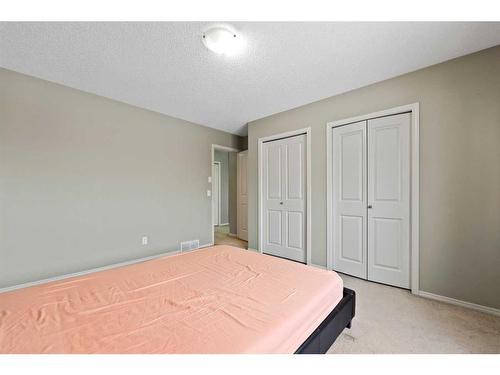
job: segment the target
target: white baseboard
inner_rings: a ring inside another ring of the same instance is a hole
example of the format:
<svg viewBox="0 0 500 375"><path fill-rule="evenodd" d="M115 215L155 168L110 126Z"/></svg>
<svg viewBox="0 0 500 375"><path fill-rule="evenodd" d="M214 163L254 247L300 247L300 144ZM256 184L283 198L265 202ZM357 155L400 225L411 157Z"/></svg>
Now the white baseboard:
<svg viewBox="0 0 500 375"><path fill-rule="evenodd" d="M85 275L90 273L97 272L133 264L142 262L158 258L180 254L180 249L159 254L141 258L113 264L86 270L54 277L39 280L31 282L24 283L2 288L0 288L0 293L6 292L19 289L65 279L67 278ZM417 295L421 297L443 302L498 316L500 316L500 309L489 307L447 297L423 291L418 291ZM213 243L200 245L199 249L213 246ZM310 266L322 269L326 269L326 267L310 263ZM250 251L261 252L258 250L249 248Z"/></svg>
<svg viewBox="0 0 500 375"><path fill-rule="evenodd" d="M20 284L2 288L0 288L0 293L38 285L61 280L73 277L85 275L91 273L107 270L115 268L129 265L146 261L158 258L179 254L182 252L179 250L172 251L150 256L112 264L104 266L58 276L48 278ZM209 244L204 246L210 246Z"/></svg>
<svg viewBox="0 0 500 375"><path fill-rule="evenodd" d="M423 291L418 291L417 295L426 298L455 305L486 313L491 314L496 316L500 316L500 309L490 307L476 304L460 300L427 292Z"/></svg>
<svg viewBox="0 0 500 375"><path fill-rule="evenodd" d="M112 264L100 267L90 269L73 273L66 274L30 282L24 283L2 288L0 288L0 293L28 287L43 284L50 282L57 281L73 277L85 275L90 273L97 272L133 264L155 259L157 258L179 254L181 253L181 249L150 256ZM208 244L200 245L198 249L213 246L213 242Z"/></svg>

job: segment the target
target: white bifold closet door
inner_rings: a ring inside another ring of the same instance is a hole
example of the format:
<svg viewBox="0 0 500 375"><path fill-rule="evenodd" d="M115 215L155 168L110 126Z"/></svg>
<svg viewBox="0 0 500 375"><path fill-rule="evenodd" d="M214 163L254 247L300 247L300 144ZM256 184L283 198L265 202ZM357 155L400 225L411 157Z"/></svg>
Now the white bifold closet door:
<svg viewBox="0 0 500 375"><path fill-rule="evenodd" d="M410 114L406 113L351 124L333 129L333 165L333 201L333 256L335 270L370 280L406 288L410 288Z"/></svg>
<svg viewBox="0 0 500 375"><path fill-rule="evenodd" d="M263 143L263 218L263 252L301 262L306 262L306 135L300 135Z"/></svg>

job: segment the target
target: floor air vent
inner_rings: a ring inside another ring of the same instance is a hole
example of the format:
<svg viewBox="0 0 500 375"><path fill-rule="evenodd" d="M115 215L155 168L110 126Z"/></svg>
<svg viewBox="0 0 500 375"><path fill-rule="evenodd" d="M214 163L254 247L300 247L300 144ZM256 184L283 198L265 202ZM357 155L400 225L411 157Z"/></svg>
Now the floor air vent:
<svg viewBox="0 0 500 375"><path fill-rule="evenodd" d="M196 249L200 248L199 247L199 240L191 240L193 241L189 241L181 242L181 252L184 252Z"/></svg>

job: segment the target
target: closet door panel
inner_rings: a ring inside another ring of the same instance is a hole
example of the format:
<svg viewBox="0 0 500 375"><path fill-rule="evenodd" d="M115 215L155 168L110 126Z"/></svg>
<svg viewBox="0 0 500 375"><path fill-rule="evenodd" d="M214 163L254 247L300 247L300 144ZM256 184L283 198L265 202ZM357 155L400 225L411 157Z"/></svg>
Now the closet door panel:
<svg viewBox="0 0 500 375"><path fill-rule="evenodd" d="M409 289L410 279L410 258L409 254L410 234L410 113L368 120L368 279Z"/></svg>
<svg viewBox="0 0 500 375"><path fill-rule="evenodd" d="M343 261L348 261L355 262L360 264L364 264L363 253L363 232L365 231L364 224L365 224L362 216L341 215L340 218L339 242L340 248L340 259Z"/></svg>
<svg viewBox="0 0 500 375"><path fill-rule="evenodd" d="M282 140L283 144L284 160L285 164L284 169L285 174L283 186L283 194L284 198L283 207L286 218L285 222L286 226L285 231L287 240L284 248L280 256L301 262L306 262L306 191L307 187L306 178L306 135L298 135Z"/></svg>
<svg viewBox="0 0 500 375"><path fill-rule="evenodd" d="M333 269L340 272L363 278L367 277L366 259L367 255L366 226L366 120L332 129L332 174L333 178L332 193L332 200L333 218L332 222L333 250Z"/></svg>

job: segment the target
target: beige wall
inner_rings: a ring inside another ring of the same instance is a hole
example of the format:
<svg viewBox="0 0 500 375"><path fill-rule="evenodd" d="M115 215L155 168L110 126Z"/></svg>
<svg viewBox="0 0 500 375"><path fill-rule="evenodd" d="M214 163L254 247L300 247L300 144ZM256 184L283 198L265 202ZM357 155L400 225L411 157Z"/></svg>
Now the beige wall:
<svg viewBox="0 0 500 375"><path fill-rule="evenodd" d="M210 188L207 179L211 172L211 143L237 148L242 140L236 136L16 73L0 68L0 287L21 283L178 249L181 240L199 239L201 244L211 243L211 199L205 195ZM149 235L149 245L141 246L142 235Z"/></svg>
<svg viewBox="0 0 500 375"><path fill-rule="evenodd" d="M319 265L326 265L326 138L325 127L327 122L347 118L416 102L420 102L420 289L429 292L500 309L500 47L493 48L447 62L255 121L249 123L249 246L256 249L258 242L257 201L257 140L261 137L305 127L312 127L312 262Z"/></svg>

